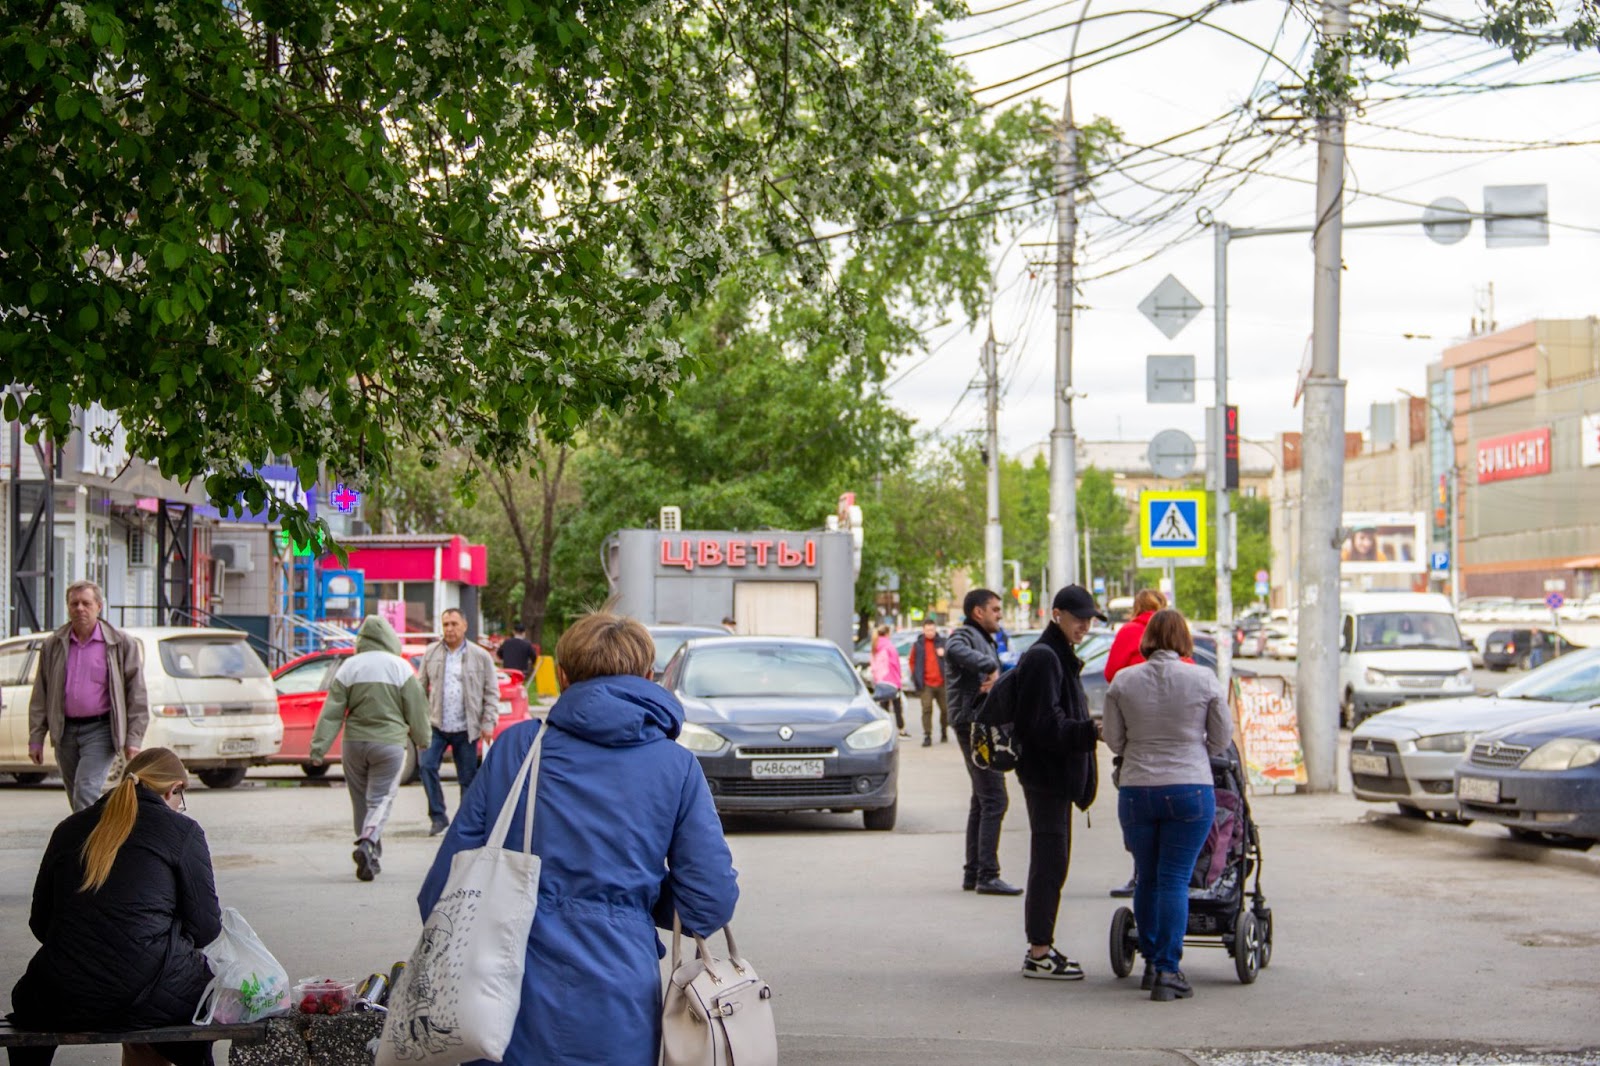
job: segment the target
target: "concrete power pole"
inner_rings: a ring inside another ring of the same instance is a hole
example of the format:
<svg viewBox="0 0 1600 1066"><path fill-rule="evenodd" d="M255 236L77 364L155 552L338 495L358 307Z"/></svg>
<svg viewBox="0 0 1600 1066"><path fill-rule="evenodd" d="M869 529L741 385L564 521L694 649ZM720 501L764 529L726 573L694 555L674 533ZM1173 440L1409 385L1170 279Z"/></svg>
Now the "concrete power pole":
<svg viewBox="0 0 1600 1066"><path fill-rule="evenodd" d="M1048 564L1050 585L1040 591L1042 600L1048 600L1059 587L1078 582L1075 440L1072 409L1073 393L1072 386L1074 270L1076 228L1075 193L1079 178L1077 168L1078 136L1073 117L1069 66L1062 130L1055 147L1056 211L1056 318L1057 328L1054 427L1051 434ZM1075 34L1073 44L1074 55L1077 39Z"/></svg>
<svg viewBox="0 0 1600 1066"><path fill-rule="evenodd" d="M1231 586L1233 549L1231 544L1230 493L1227 481L1229 435L1226 431L1228 406L1227 265L1227 253L1230 231L1226 224L1218 223L1214 229L1215 246L1214 257L1215 285L1214 309L1215 408L1207 467L1214 473L1215 499L1214 505L1217 642L1217 672L1225 692L1231 692L1233 613Z"/></svg>
<svg viewBox="0 0 1600 1066"><path fill-rule="evenodd" d="M1338 533L1342 525L1344 453L1345 383L1340 377L1340 298L1345 121L1341 103L1317 119L1318 165L1314 243L1315 258L1312 363L1304 394L1299 615L1300 635L1296 681L1299 719L1311 791L1328 792L1336 790L1336 759L1341 693L1339 689L1340 558ZM1349 30L1348 0L1324 0L1321 22L1325 41L1339 43Z"/></svg>
<svg viewBox="0 0 1600 1066"><path fill-rule="evenodd" d="M983 347L982 358L986 384L986 399L987 419L985 445L987 458L986 471L987 520L985 530L985 586L997 592L1003 588L1003 533L1000 516L998 417L999 385L997 346L991 320L987 339Z"/></svg>

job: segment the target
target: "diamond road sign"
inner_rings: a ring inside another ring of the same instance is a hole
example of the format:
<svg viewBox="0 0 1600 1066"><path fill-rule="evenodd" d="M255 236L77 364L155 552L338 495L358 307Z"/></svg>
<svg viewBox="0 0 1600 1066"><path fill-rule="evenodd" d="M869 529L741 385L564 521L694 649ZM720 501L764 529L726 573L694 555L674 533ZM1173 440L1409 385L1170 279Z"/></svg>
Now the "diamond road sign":
<svg viewBox="0 0 1600 1066"><path fill-rule="evenodd" d="M1139 309L1169 340L1174 338L1203 310L1203 304L1169 273L1139 305Z"/></svg>

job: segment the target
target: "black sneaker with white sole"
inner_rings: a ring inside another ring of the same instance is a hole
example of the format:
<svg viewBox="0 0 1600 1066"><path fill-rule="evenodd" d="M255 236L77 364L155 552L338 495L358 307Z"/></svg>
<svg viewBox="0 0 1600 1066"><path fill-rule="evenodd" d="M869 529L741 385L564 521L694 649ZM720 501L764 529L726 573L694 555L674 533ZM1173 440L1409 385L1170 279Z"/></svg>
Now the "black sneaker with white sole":
<svg viewBox="0 0 1600 1066"><path fill-rule="evenodd" d="M1044 957L1036 958L1030 953L1025 954L1022 970L1023 977L1042 979L1070 981L1081 980L1085 977L1082 967L1052 947Z"/></svg>
<svg viewBox="0 0 1600 1066"><path fill-rule="evenodd" d="M374 842L366 838L362 838L357 841L352 856L356 866L357 879L364 882L371 882L380 871L381 865L377 854L378 850Z"/></svg>

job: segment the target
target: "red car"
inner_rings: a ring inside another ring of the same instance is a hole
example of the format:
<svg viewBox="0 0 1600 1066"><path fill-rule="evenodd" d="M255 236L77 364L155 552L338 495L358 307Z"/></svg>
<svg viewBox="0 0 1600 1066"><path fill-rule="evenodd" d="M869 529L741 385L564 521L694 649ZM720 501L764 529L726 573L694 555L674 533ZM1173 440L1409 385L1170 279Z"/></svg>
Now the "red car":
<svg viewBox="0 0 1600 1066"><path fill-rule="evenodd" d="M308 761L311 739L334 673L345 658L354 653L352 647L332 647L295 658L274 672L273 676L278 695L278 707L283 726L283 743L277 754L266 761L270 765L299 765L308 777L319 777L325 774L329 764L339 761L342 736L335 739L322 766L313 765ZM500 694L499 715L493 736L530 716L524 674L497 667ZM419 666L428 645L407 641L402 652L415 668ZM409 783L414 777L417 753L408 743L407 763L401 780Z"/></svg>

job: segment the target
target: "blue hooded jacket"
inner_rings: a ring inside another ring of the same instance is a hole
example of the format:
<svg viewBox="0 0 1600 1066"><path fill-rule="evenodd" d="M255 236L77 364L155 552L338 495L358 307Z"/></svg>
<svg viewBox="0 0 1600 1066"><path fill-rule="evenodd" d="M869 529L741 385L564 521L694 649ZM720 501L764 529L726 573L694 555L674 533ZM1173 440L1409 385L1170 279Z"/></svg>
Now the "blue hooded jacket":
<svg viewBox="0 0 1600 1066"><path fill-rule="evenodd" d="M630 676L608 676L571 685L551 709L539 773L532 847L542 860L538 907L530 934L519 1014L504 1063L576 1066L655 1066L659 1058L661 983L658 960L664 953L651 912L669 917L674 904L686 928L707 936L730 921L738 896L736 873L705 778L694 755L675 742L684 718L678 699L651 680ZM424 921L442 893L455 853L483 846L541 725L530 721L508 728L492 746L436 856L417 899ZM521 841L523 808L519 803L506 840Z"/></svg>

